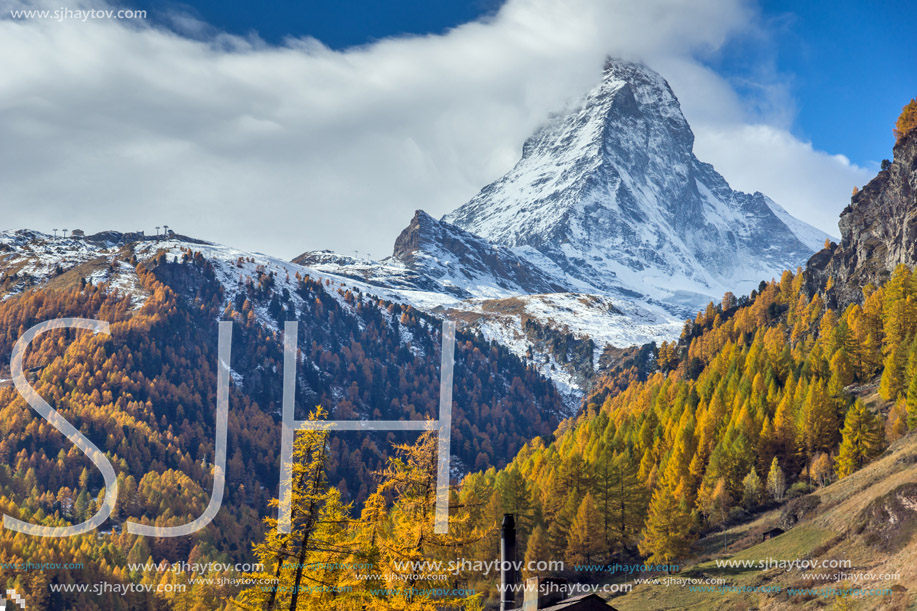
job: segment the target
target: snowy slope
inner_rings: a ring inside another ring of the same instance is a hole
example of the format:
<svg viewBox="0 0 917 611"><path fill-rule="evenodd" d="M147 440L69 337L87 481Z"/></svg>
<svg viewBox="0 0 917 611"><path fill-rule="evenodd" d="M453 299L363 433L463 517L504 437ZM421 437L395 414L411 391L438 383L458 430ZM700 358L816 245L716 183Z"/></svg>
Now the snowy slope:
<svg viewBox="0 0 917 611"><path fill-rule="evenodd" d="M575 410L606 346L623 347L670 340L679 335L684 322L674 318L661 307L587 294L566 292L517 296L501 299L472 299L453 304L439 310L460 323L478 330L488 339L507 346L513 353L524 358L555 383L571 410ZM588 364L575 361L562 361L538 338L538 332L545 329L578 340L591 340L593 345ZM532 330L526 323L530 320L537 321L539 330Z"/></svg>
<svg viewBox="0 0 917 611"><path fill-rule="evenodd" d="M156 237L107 232L83 238L57 237L29 230L0 232L0 282L5 282L5 291L0 295L0 299L7 299L30 288L50 286L57 281L83 278L94 284L103 284L132 298L136 307L141 306L147 297L140 284L135 268L129 261L133 255L141 264L163 253L169 260L180 259L188 249L199 253L211 262L218 279L224 288L225 304L231 303L241 284L262 274L274 274L279 288L289 289L295 301L296 274L329 281L330 293L344 303L343 296L337 292L349 289L371 294L375 297L401 303L413 303L401 293L276 258L182 236ZM424 304L429 308L458 300L437 295L428 297ZM263 325L276 329L276 322L265 312L256 312Z"/></svg>
<svg viewBox="0 0 917 611"><path fill-rule="evenodd" d="M115 234L107 232L88 240L82 238L53 236L30 230L0 231L0 300L4 300L29 289L47 284L57 279L59 283L65 284L78 278L68 278L66 274L69 270L80 269L80 276L94 283L106 283L123 294L131 296L135 307L140 307L147 297L139 283L133 267L119 258L124 256L123 248L125 243L121 236L133 239L134 234Z"/></svg>

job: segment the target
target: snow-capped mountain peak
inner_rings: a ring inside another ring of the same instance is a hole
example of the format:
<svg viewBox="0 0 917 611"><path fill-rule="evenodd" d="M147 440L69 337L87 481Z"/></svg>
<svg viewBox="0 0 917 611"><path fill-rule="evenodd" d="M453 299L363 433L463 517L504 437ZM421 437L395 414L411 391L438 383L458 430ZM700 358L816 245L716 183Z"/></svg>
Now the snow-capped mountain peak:
<svg viewBox="0 0 917 611"><path fill-rule="evenodd" d="M633 294L691 310L728 290L745 292L764 279L801 264L828 236L794 218L762 194L735 192L713 167L698 160L693 152L694 136L670 87L660 75L641 64L609 59L601 83L568 110L554 116L524 144L522 158L510 172L443 219L470 232L512 249L545 269L587 283L595 292Z"/></svg>

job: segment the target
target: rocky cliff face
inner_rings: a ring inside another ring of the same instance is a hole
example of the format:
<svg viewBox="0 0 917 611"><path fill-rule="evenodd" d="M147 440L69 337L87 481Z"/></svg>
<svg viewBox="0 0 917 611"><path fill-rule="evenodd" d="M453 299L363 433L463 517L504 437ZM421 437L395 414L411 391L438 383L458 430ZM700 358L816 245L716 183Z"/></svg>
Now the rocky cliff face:
<svg viewBox="0 0 917 611"><path fill-rule="evenodd" d="M898 141L894 148L894 160L850 200L851 204L842 212L839 222L842 238L841 242L815 254L808 263L806 271L806 284L811 292L824 290L829 279L833 279L833 285L826 293L829 303L842 308L849 304L862 301L862 287L869 283L879 284L885 281L898 264L917 265L917 129Z"/></svg>

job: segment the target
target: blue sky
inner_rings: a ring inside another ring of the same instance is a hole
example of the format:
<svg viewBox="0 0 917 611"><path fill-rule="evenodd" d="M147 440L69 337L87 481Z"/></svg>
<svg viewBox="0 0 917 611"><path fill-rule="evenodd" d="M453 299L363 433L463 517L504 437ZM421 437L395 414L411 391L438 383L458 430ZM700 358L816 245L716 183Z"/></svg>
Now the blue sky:
<svg viewBox="0 0 917 611"><path fill-rule="evenodd" d="M903 105L917 94L917 6L910 2L882 2L806 0L770 0L763 3L764 14L769 23L777 72L788 79L796 108L793 132L804 139L812 140L817 148L834 153L843 153L861 165L890 157L893 143L892 126Z"/></svg>
<svg viewBox="0 0 917 611"><path fill-rule="evenodd" d="M265 41L278 44L287 36L313 36L332 48L341 49L374 41L386 37L410 34L440 33L447 29L493 13L502 5L502 0L274 0L268 2L205 0L195 0L183 3L142 0L127 3L162 15L172 11L183 9L200 19L222 30L242 35L255 31Z"/></svg>
<svg viewBox="0 0 917 611"><path fill-rule="evenodd" d="M750 79L773 79L788 88L792 113L790 131L827 153L842 153L861 166L870 166L891 155L891 125L904 103L917 94L917 35L917 6L904 1L881 2L806 0L767 0L760 5L763 31L732 40L723 50L702 60L723 75L754 104L755 88L744 91L742 85ZM503 2L499 0L275 0L269 2L198 0L182 3L168 3L139 0L130 4L147 9L159 20L180 9L220 30L244 36L255 33L267 43L282 44L285 38L311 36L337 51L394 36L440 33L467 22L493 15Z"/></svg>

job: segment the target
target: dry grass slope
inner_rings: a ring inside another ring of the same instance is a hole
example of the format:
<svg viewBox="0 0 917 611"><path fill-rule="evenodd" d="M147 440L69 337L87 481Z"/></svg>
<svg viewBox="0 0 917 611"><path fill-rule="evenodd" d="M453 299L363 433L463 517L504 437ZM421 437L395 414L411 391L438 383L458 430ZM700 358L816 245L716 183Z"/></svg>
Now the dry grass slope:
<svg viewBox="0 0 917 611"><path fill-rule="evenodd" d="M818 490L811 495L819 500L814 508L794 526L781 535L761 542L759 534L779 524L782 510L776 509L726 531L727 551L723 553L723 533L717 533L700 542L699 548L707 551L684 569L677 577L722 578L728 586L779 588L780 592L700 592L678 585L638 585L629 594L613 599L613 605L621 611L733 609L737 610L844 609L888 611L917 609L917 439L917 434L911 434L897 441L876 461L848 477ZM849 568L795 569L724 568L716 566L716 560L723 559L758 561L806 559L819 560L850 560ZM854 588L892 592L880 595L854 596L842 601L835 597L787 592L791 588ZM863 573L875 575L899 575L899 579L863 580ZM812 579L812 572L831 577L827 579Z"/></svg>

